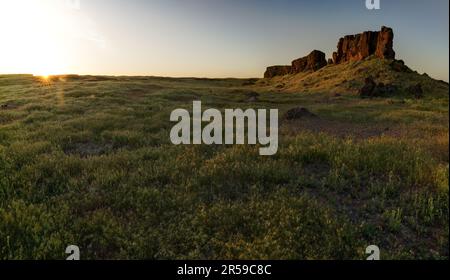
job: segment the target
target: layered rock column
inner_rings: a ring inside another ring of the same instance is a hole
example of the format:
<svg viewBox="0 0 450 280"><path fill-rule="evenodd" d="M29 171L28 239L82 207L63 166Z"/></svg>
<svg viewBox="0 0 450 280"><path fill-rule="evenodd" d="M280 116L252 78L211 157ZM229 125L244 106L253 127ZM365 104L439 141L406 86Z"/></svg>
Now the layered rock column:
<svg viewBox="0 0 450 280"><path fill-rule="evenodd" d="M393 49L393 40L394 38L393 29L383 26L381 30L377 32L369 31L355 35L349 35L339 40L337 48L339 49L333 53L333 60L335 64L343 63L349 61L357 61L362 60L372 55L382 59L395 59L395 52Z"/></svg>

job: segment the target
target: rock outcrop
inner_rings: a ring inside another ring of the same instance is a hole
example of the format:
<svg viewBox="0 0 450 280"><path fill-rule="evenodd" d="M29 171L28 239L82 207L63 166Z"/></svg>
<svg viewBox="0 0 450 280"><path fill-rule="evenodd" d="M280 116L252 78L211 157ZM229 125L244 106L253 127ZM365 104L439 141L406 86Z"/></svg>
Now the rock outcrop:
<svg viewBox="0 0 450 280"><path fill-rule="evenodd" d="M393 44L394 34L391 28L383 26L380 31L369 31L354 35L348 35L340 39L337 46L338 50L333 53L333 58L327 60L325 53L317 50L313 51L307 56L294 60L291 66L287 65L283 66L274 66L268 67L264 75L265 78L272 78L276 76L281 76L289 74L294 74L311 71L316 71L328 65L343 63L349 61L360 61L370 56L374 56L381 59L390 59L395 60L395 52L393 49ZM400 62L392 65L398 71L408 71L409 69Z"/></svg>
<svg viewBox="0 0 450 280"><path fill-rule="evenodd" d="M338 51L333 53L333 60L335 64L343 63L349 61L357 61L362 60L372 55L374 55L379 58L390 59L395 59L395 52L393 49L393 44L394 34L391 28L383 26L379 32L369 31L355 35L348 35L340 39L337 47Z"/></svg>
<svg viewBox="0 0 450 280"><path fill-rule="evenodd" d="M412 73L413 71L407 66L405 64L403 60L395 60L391 62L390 65L393 71L399 72Z"/></svg>
<svg viewBox="0 0 450 280"><path fill-rule="evenodd" d="M296 107L298 108L289 109L291 110L287 111L284 117L284 119L289 120L295 120L303 118L316 118L317 116L309 111L308 109L301 107Z"/></svg>
<svg viewBox="0 0 450 280"><path fill-rule="evenodd" d="M376 83L374 79L370 76L366 78L364 82L364 86L359 90L359 93L360 97L364 98L369 97L369 98L376 97L392 96L397 90L397 86L396 86L392 84Z"/></svg>
<svg viewBox="0 0 450 280"><path fill-rule="evenodd" d="M247 103L248 102L257 102L260 95L256 92L250 92L245 95L248 97Z"/></svg>
<svg viewBox="0 0 450 280"><path fill-rule="evenodd" d="M376 83L373 79L372 77L367 77L365 80L364 85L359 91L360 98L361 97L372 97L373 95L373 93L376 87Z"/></svg>
<svg viewBox="0 0 450 280"><path fill-rule="evenodd" d="M272 78L276 76L281 76L286 75L291 73L291 66L269 66L264 74L264 78Z"/></svg>
<svg viewBox="0 0 450 280"><path fill-rule="evenodd" d="M418 84L411 86L407 89L407 93L408 92L413 95L416 99L420 99L424 97L423 96L424 92L421 84L419 82Z"/></svg>
<svg viewBox="0 0 450 280"><path fill-rule="evenodd" d="M274 66L268 67L264 75L265 78L271 78L277 76L281 76L289 74L295 74L303 72L312 71L316 71L327 65L327 61L326 58L325 53L317 50L314 50L307 56L297 59L293 61L291 66L286 65L284 66Z"/></svg>
<svg viewBox="0 0 450 280"><path fill-rule="evenodd" d="M313 50L308 56L297 59L292 62L291 74L295 74L303 72L312 71L316 71L322 68L327 65L327 61L324 53L320 51L316 50Z"/></svg>

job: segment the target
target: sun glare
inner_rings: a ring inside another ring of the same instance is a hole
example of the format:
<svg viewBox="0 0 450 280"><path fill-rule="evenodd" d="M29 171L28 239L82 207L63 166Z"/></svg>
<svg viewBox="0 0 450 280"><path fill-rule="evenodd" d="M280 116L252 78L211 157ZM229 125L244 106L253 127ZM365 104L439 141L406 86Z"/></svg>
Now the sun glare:
<svg viewBox="0 0 450 280"><path fill-rule="evenodd" d="M0 10L0 26L2 26L2 37L9 39L0 45L1 61L2 67L12 73L27 73L46 78L50 75L55 74L62 74L67 71L64 54L65 46L61 35L63 31L60 23L64 23L64 14L57 2L53 0L34 1L30 0L16 0L14 1L4 1Z"/></svg>
<svg viewBox="0 0 450 280"><path fill-rule="evenodd" d="M32 74L36 77L38 77L44 80L45 81L47 81L49 79L50 75L46 74Z"/></svg>

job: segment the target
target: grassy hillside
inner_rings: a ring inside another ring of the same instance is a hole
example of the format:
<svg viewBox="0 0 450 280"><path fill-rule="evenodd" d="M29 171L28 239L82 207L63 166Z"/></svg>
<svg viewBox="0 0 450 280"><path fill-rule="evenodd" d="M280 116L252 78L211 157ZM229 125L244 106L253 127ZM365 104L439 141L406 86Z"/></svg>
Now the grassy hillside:
<svg viewBox="0 0 450 280"><path fill-rule="evenodd" d="M80 246L82 259L269 259L365 259L365 247L372 244L379 245L383 259L448 259L448 200L449 146L448 85L417 74L391 72L386 61L368 60L360 63L325 67L316 73L263 80L240 80L174 79L150 77L114 77L76 76L54 77L47 81L27 75L0 76L0 259L65 259L65 247L72 244ZM260 157L256 146L173 146L169 139L171 111L177 108L192 108L192 100L201 100L205 108L279 108L281 117L288 109L299 106L307 108L319 117L281 122L279 154L272 157ZM403 92L388 98L361 99L355 94L368 73L380 81L398 83L403 88L419 79L424 84L425 98L418 100ZM259 93L257 100L248 97Z"/></svg>
<svg viewBox="0 0 450 280"><path fill-rule="evenodd" d="M378 83L391 84L397 86L398 90L395 95L400 96L408 97L407 88L421 82L424 91L426 95L434 97L444 97L448 96L448 83L434 80L425 73L421 75L405 66L391 60L379 59L372 56L362 61L349 62L336 65L329 65L315 72L307 72L294 75L283 76L261 81L256 84L266 89L287 92L319 93L340 94L357 94L358 90L363 86L365 78L371 76Z"/></svg>

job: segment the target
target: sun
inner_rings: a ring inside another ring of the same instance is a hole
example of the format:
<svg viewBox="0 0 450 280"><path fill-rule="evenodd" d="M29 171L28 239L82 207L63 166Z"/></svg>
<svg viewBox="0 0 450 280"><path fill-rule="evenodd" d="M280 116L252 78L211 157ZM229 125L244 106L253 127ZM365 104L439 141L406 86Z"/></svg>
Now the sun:
<svg viewBox="0 0 450 280"><path fill-rule="evenodd" d="M33 74L33 77L37 78L37 79L40 83L45 84L47 85L51 83L51 75L45 74Z"/></svg>
<svg viewBox="0 0 450 280"><path fill-rule="evenodd" d="M46 74L33 74L33 76L38 77L44 80L45 81L47 81L49 79L50 75Z"/></svg>
<svg viewBox="0 0 450 280"><path fill-rule="evenodd" d="M44 71L43 70L39 70L39 67L38 67L32 72L33 76L42 78L43 79L49 79L50 76L55 75L61 74L63 73L58 73L58 71L52 71L48 70Z"/></svg>

